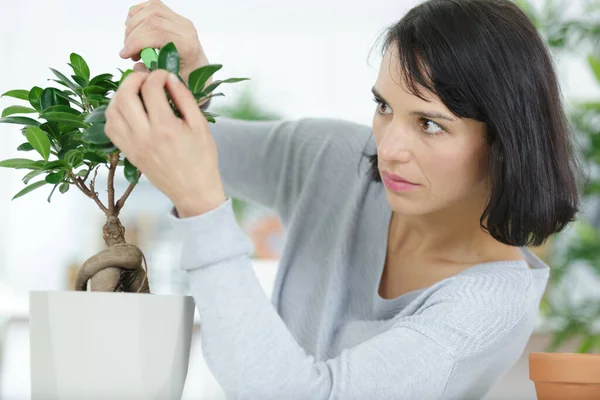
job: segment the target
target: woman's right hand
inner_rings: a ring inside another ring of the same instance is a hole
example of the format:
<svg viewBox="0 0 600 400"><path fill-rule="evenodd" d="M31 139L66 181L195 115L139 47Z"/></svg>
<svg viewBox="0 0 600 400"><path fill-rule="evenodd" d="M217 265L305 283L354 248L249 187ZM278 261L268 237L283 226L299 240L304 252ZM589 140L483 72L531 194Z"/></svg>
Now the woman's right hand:
<svg viewBox="0 0 600 400"><path fill-rule="evenodd" d="M192 22L171 10L159 0L150 0L133 7L129 12L125 23L126 27L124 41L125 45L119 56L125 59L131 58L134 62L140 60L140 52L145 48L152 48L159 49L171 42L175 43L180 59L180 75L187 82L190 73L196 69L208 64L208 60L200 43L197 32ZM147 67L142 62L135 64L133 69L137 71L147 71ZM213 79L209 79L206 85L211 83Z"/></svg>

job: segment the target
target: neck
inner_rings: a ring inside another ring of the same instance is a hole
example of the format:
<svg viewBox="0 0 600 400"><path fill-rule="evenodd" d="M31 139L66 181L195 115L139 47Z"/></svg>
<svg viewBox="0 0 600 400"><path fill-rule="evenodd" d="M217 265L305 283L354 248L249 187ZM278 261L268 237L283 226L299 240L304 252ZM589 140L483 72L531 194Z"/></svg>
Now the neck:
<svg viewBox="0 0 600 400"><path fill-rule="evenodd" d="M425 215L411 216L404 215L394 212L390 224L389 250L393 252L407 252L413 255L426 255L430 257L437 257L465 260L477 260L482 256L486 249L498 248L498 242L480 227L480 217L485 209L486 199L480 195L473 195L442 210Z"/></svg>

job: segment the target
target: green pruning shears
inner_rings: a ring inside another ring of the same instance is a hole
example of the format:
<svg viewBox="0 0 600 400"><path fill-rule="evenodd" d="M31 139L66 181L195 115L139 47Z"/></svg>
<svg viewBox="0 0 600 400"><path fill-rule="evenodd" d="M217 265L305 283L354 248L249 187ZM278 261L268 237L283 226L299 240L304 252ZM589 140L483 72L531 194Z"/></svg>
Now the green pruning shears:
<svg viewBox="0 0 600 400"><path fill-rule="evenodd" d="M158 61L158 55L155 49L151 48L146 48L141 51L140 55L142 60L148 69L150 70L153 61L156 62ZM134 8L136 6L132 6L131 5L130 10Z"/></svg>

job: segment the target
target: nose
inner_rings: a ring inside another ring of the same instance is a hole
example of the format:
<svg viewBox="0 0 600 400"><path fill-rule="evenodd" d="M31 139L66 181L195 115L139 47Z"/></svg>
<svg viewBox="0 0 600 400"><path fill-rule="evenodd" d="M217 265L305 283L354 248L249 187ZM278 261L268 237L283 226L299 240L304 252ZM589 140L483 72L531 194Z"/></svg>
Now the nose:
<svg viewBox="0 0 600 400"><path fill-rule="evenodd" d="M385 130L377 147L378 156L382 161L391 162L397 162L404 163L409 161L412 156L412 141L410 132L406 127L389 125Z"/></svg>

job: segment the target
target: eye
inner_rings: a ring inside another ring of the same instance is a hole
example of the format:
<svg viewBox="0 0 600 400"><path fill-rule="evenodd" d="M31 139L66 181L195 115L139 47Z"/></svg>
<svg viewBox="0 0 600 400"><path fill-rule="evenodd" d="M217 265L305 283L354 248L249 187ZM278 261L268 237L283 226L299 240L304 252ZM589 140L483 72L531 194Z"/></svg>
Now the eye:
<svg viewBox="0 0 600 400"><path fill-rule="evenodd" d="M389 115L389 113L386 113L381 111L381 107L384 106L391 111L391 110L388 105L384 102L377 98L373 98L373 100L377 105L377 113L381 115Z"/></svg>
<svg viewBox="0 0 600 400"><path fill-rule="evenodd" d="M444 128L439 125L436 123L430 120L425 118L421 118L420 121L421 125L423 126L426 133L430 136L436 136L441 134L445 132Z"/></svg>

